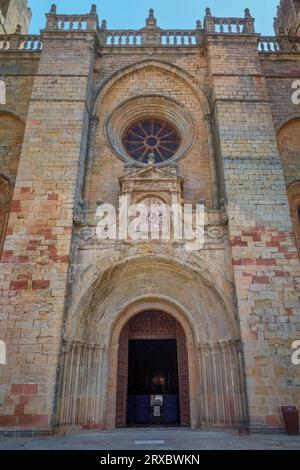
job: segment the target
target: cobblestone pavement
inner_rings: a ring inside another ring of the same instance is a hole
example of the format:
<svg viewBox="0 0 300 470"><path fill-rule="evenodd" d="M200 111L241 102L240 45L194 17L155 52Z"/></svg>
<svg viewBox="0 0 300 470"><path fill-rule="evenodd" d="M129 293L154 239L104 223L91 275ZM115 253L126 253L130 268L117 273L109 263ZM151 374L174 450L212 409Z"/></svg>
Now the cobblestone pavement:
<svg viewBox="0 0 300 470"><path fill-rule="evenodd" d="M300 450L300 437L291 437L284 435L275 435L253 434L249 436L240 436L235 432L193 430L189 429L177 429L141 428L139 429L125 429L106 432L86 432L63 436L58 436L43 438L24 438L10 439L4 438L0 439L0 450L241 450Z"/></svg>

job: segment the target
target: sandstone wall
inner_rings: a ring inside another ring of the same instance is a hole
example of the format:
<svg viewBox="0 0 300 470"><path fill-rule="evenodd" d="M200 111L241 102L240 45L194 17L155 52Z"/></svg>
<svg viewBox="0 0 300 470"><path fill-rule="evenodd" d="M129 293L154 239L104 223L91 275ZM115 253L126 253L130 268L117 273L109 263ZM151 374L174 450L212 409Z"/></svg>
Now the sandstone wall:
<svg viewBox="0 0 300 470"><path fill-rule="evenodd" d="M238 299L238 310L244 351L250 424L253 429L264 427L277 428L282 425L280 405L288 402L297 405L299 401L299 370L291 361L291 343L299 336L299 304L295 281L300 275L299 261L290 214L283 170L277 146L276 136L266 80L262 69L255 36L235 39L223 36L217 38L212 36L209 40L209 63L213 92L216 130L219 142L219 164L223 167L225 193L227 202L236 290Z"/></svg>
<svg viewBox="0 0 300 470"><path fill-rule="evenodd" d="M90 33L79 34L71 33L67 41L64 35L49 32L44 38L44 46L34 84L28 112L20 162L11 208L11 213L1 267L1 314L0 335L6 343L8 352L8 365L1 369L1 425L48 429L53 425L56 394L58 363L61 341L64 309L75 201L80 163L85 156L87 135L87 99L93 61L92 37Z"/></svg>

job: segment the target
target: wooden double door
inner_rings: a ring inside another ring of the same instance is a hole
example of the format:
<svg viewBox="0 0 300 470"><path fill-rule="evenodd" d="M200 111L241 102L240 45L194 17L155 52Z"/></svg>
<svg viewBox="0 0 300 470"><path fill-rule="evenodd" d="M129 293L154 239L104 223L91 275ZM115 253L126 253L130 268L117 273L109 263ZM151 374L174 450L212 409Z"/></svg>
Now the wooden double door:
<svg viewBox="0 0 300 470"><path fill-rule="evenodd" d="M169 425L173 424L190 426L190 409L188 363L188 358L185 333L179 323L171 316L163 312L153 311L148 311L137 314L124 328L119 339L117 393L116 422L117 427L132 425Z"/></svg>

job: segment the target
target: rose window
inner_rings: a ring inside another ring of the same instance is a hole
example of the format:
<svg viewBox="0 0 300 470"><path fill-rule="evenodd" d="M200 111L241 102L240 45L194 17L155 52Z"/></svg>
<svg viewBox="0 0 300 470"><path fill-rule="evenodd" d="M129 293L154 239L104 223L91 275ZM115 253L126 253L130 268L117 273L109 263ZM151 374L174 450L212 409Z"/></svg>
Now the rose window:
<svg viewBox="0 0 300 470"><path fill-rule="evenodd" d="M122 139L123 145L128 155L135 160L141 163L148 163L149 157L153 156L156 164L162 163L172 158L177 152L181 143L181 138L176 128L168 122L155 119L144 119L129 126L125 132Z"/></svg>

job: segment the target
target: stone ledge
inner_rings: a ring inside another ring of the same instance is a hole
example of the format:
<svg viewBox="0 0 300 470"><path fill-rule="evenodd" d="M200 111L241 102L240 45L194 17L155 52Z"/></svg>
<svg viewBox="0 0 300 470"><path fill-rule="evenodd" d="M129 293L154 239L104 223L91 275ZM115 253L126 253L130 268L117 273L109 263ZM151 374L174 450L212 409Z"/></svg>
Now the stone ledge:
<svg viewBox="0 0 300 470"><path fill-rule="evenodd" d="M0 428L0 439L3 438L18 438L39 437L46 437L54 435L54 429L48 428L50 429L18 429Z"/></svg>

